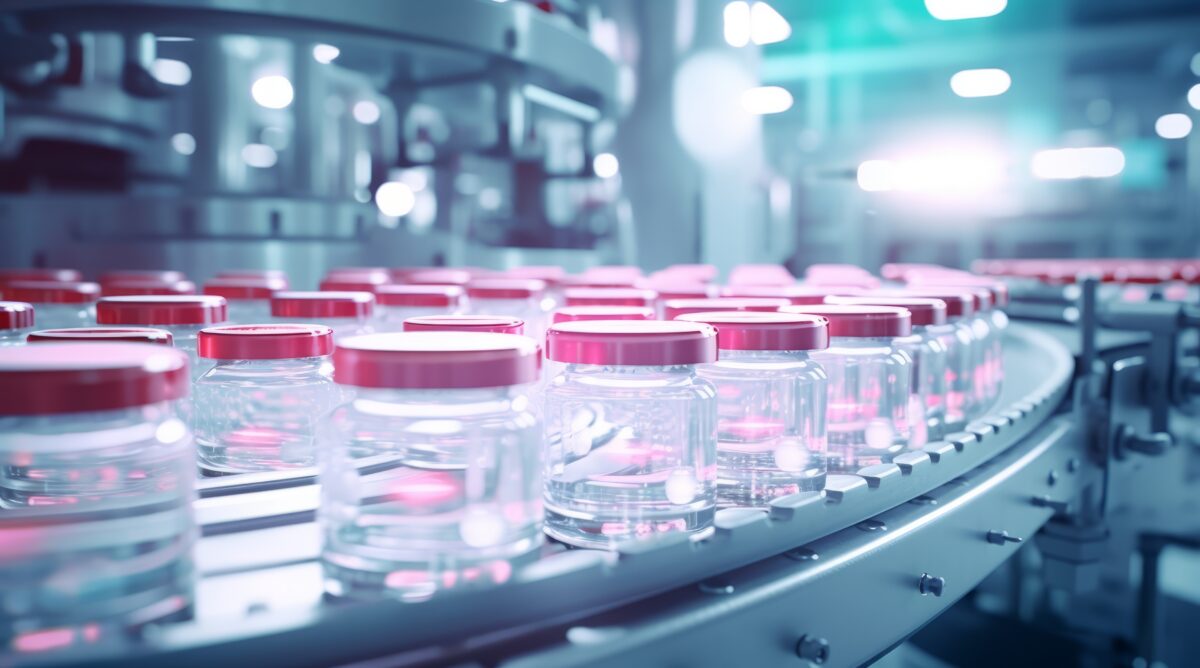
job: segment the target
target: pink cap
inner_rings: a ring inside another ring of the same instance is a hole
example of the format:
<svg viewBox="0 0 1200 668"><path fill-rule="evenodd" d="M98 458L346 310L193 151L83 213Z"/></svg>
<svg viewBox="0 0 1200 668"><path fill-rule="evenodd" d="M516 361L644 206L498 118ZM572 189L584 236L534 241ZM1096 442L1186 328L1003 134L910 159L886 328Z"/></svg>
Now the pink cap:
<svg viewBox="0 0 1200 668"><path fill-rule="evenodd" d="M788 285L784 286L729 286L721 290L721 297L786 299L792 305L814 304L822 304L827 296L842 294L856 294L862 290L856 286L823 286L801 285Z"/></svg>
<svg viewBox="0 0 1200 668"><path fill-rule="evenodd" d="M564 292L566 306L604 305L617 306L650 306L655 303L658 293L653 290L633 288L571 288Z"/></svg>
<svg viewBox="0 0 1200 668"><path fill-rule="evenodd" d="M524 321L518 318L507 316L477 315L437 315L407 318L402 325L405 332L416 331L446 331L524 334Z"/></svg>
<svg viewBox="0 0 1200 668"><path fill-rule="evenodd" d="M664 303L664 319L671 320L682 314L721 311L748 311L771 312L776 311L781 307L789 305L789 301L781 298L713 298L711 299L693 299L669 300Z"/></svg>
<svg viewBox="0 0 1200 668"><path fill-rule="evenodd" d="M887 299L893 296L937 299L945 303L947 319L954 320L972 316L975 311L975 296L968 290L935 286L917 286L886 291L879 294Z"/></svg>
<svg viewBox="0 0 1200 668"><path fill-rule="evenodd" d="M34 309L32 305L24 302L10 301L0 301L0 330L24 329L34 326Z"/></svg>
<svg viewBox="0 0 1200 668"><path fill-rule="evenodd" d="M641 268L633 265L601 265L586 269L581 275L594 278L606 279L610 278L633 281L640 279L643 275Z"/></svg>
<svg viewBox="0 0 1200 668"><path fill-rule="evenodd" d="M201 330L198 336L197 356L207 359L230 360L258 360L291 359L326 356L333 352L333 330L326 326L298 324L280 324L276 325L237 325L208 328Z"/></svg>
<svg viewBox="0 0 1200 668"><path fill-rule="evenodd" d="M183 272L170 270L116 270L101 273L99 283L104 284L111 282L132 281L148 281L162 283L170 283L187 280L186 276Z"/></svg>
<svg viewBox="0 0 1200 668"><path fill-rule="evenodd" d="M288 279L286 272L281 270L263 269L235 269L231 270L221 270L215 277L221 279L229 278L234 279L255 279L273 281L282 281L286 290Z"/></svg>
<svg viewBox="0 0 1200 668"><path fill-rule="evenodd" d="M44 281L65 283L74 282L81 282L83 278L82 273L77 270L71 269L36 268L9 268L0 270L0 286L12 281Z"/></svg>
<svg viewBox="0 0 1200 668"><path fill-rule="evenodd" d="M475 332L403 332L352 337L339 342L334 353L334 380L340 384L359 387L409 389L447 389L497 387L529 383L538 380L540 371L540 349L532 339L519 335Z"/></svg>
<svg viewBox="0 0 1200 668"><path fill-rule="evenodd" d="M319 284L319 292L351 292L358 291L375 293L381 286L389 284L391 279L386 275L361 274L357 275L349 274L336 274L325 277Z"/></svg>
<svg viewBox="0 0 1200 668"><path fill-rule="evenodd" d="M92 282L11 281L3 287L4 294L7 299L31 303L84 304L95 302L100 296L100 286Z"/></svg>
<svg viewBox="0 0 1200 668"><path fill-rule="evenodd" d="M409 273L405 278L406 282L412 284L465 285L471 281L471 275L469 271L454 269L425 269Z"/></svg>
<svg viewBox="0 0 1200 668"><path fill-rule="evenodd" d="M513 268L503 272L503 275L510 278L517 278L536 279L541 280L552 286L559 284L566 275L566 270L562 267L551 265L543 266L526 266Z"/></svg>
<svg viewBox="0 0 1200 668"><path fill-rule="evenodd" d="M636 366L685 365L713 362L717 360L716 330L706 324L677 321L640 320L590 320L553 324L547 332L547 358L558 362L582 364Z"/></svg>
<svg viewBox="0 0 1200 668"><path fill-rule="evenodd" d="M889 338L909 336L912 330L911 314L906 308L866 305L798 305L785 307L781 311L787 313L797 313L824 316L829 322L829 332L832 337L870 338Z"/></svg>
<svg viewBox="0 0 1200 668"><path fill-rule="evenodd" d="M0 404L0 415L45 415L122 409L178 399L187 395L189 381L187 357L183 352L168 347L126 343L84 343L48 344L0 349L0 395L5 399Z"/></svg>
<svg viewBox="0 0 1200 668"><path fill-rule="evenodd" d="M756 350L789 351L816 350L828 348L829 339L829 323L824 317L783 313L733 311L684 314L678 317L679 321L698 322L711 325L717 329L718 348L722 350Z"/></svg>
<svg viewBox="0 0 1200 668"><path fill-rule="evenodd" d="M102 283L103 296L161 295L194 295L197 291L196 286L193 282L185 280L170 282L162 282L151 280L116 280Z"/></svg>
<svg viewBox="0 0 1200 668"><path fill-rule="evenodd" d="M103 343L122 342L145 343L169 346L173 345L173 336L169 331L161 329L136 327L92 327L88 328L70 328L42 330L30 333L26 340L31 343L99 342Z"/></svg>
<svg viewBox="0 0 1200 668"><path fill-rule="evenodd" d="M747 264L734 267L729 276L729 285L789 285L795 283L795 278L790 271L781 265L761 264Z"/></svg>
<svg viewBox="0 0 1200 668"><path fill-rule="evenodd" d="M949 285L937 284L935 285L920 285L914 286L914 290L922 292L935 291L939 290L961 292L970 294L973 300L974 312L977 313L991 310L993 306L994 293L989 289L984 287L969 285ZM932 296L924 294L920 296Z"/></svg>
<svg viewBox="0 0 1200 668"><path fill-rule="evenodd" d="M828 304L857 305L874 305L898 307L907 309L911 315L911 322L913 326L933 326L946 324L947 304L940 299L934 298L882 296L833 296L826 299Z"/></svg>
<svg viewBox="0 0 1200 668"><path fill-rule="evenodd" d="M397 307L455 307L462 303L464 292L461 287L453 285L389 285L379 287L376 292L376 301L380 306Z"/></svg>
<svg viewBox="0 0 1200 668"><path fill-rule="evenodd" d="M470 281L466 287L468 297L473 300L527 299L537 297L543 294L546 288L546 284L543 280L533 279L507 278L484 278Z"/></svg>
<svg viewBox="0 0 1200 668"><path fill-rule="evenodd" d="M715 265L707 264L674 264L654 274L660 276L671 276L691 279L702 282L710 282L716 279L719 271Z"/></svg>
<svg viewBox="0 0 1200 668"><path fill-rule="evenodd" d="M373 313L374 297L370 292L355 291L341 292L317 292L290 291L276 293L271 300L271 313L273 317L282 318L346 318L365 319Z"/></svg>
<svg viewBox="0 0 1200 668"><path fill-rule="evenodd" d="M698 283L691 284L660 282L652 281L650 285L658 292L658 301L663 301L683 299L703 299L714 298L718 296L718 290L716 286Z"/></svg>
<svg viewBox="0 0 1200 668"><path fill-rule="evenodd" d="M560 281L561 285L568 288L632 288L637 287L643 283L640 278L617 275L606 275L600 274L586 275L564 276Z"/></svg>
<svg viewBox="0 0 1200 668"><path fill-rule="evenodd" d="M383 267L335 267L330 269L326 273L326 277L361 276L370 276L387 280L391 275L391 269Z"/></svg>
<svg viewBox="0 0 1200 668"><path fill-rule="evenodd" d="M568 306L556 310L553 315L553 323L578 321L583 320L653 320L655 316L654 310L648 307L634 306L597 305L593 306Z"/></svg>
<svg viewBox="0 0 1200 668"><path fill-rule="evenodd" d="M224 298L216 296L169 296L140 296L104 297L97 305L97 323L104 325L175 325L218 324L227 320L227 304Z"/></svg>
<svg viewBox="0 0 1200 668"><path fill-rule="evenodd" d="M204 294L220 296L229 301L259 301L268 300L276 293L287 289L288 285L287 280L276 278L260 278L246 277L244 278L216 278L211 280L204 285Z"/></svg>

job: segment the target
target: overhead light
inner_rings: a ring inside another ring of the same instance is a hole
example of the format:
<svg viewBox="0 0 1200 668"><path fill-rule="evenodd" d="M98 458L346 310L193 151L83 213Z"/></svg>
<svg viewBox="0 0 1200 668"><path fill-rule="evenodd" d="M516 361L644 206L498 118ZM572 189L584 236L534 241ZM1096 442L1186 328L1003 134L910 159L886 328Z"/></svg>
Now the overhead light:
<svg viewBox="0 0 1200 668"><path fill-rule="evenodd" d="M751 41L757 45L762 45L780 42L786 40L791 34L791 28L787 20L768 4L761 2L754 2L750 9L750 33Z"/></svg>
<svg viewBox="0 0 1200 668"><path fill-rule="evenodd" d="M1035 153L1031 162L1031 171L1036 178L1060 180L1064 179L1105 178L1118 175L1123 171L1125 164L1124 154L1116 147L1089 147L1045 150Z"/></svg>
<svg viewBox="0 0 1200 668"><path fill-rule="evenodd" d="M723 12L724 30L724 37L727 44L734 47L745 47L751 40L751 11L749 3L744 1L729 2L725 7Z"/></svg>
<svg viewBox="0 0 1200 668"><path fill-rule="evenodd" d="M190 82L192 75L190 67L186 62L174 59L158 58L152 64L152 74L160 83L177 86L183 86Z"/></svg>
<svg viewBox="0 0 1200 668"><path fill-rule="evenodd" d="M356 121L365 125L370 125L375 123L381 118L381 110L379 106L376 102L368 100L363 100L355 103L352 109L352 114Z"/></svg>
<svg viewBox="0 0 1200 668"><path fill-rule="evenodd" d="M335 46L327 44L318 44L313 47L312 52L313 58L318 62L324 64L331 64L340 54L340 49Z"/></svg>
<svg viewBox="0 0 1200 668"><path fill-rule="evenodd" d="M1200 109L1200 84L1195 84L1189 90L1187 96L1187 100L1190 106L1196 109Z"/></svg>
<svg viewBox="0 0 1200 668"><path fill-rule="evenodd" d="M1007 0L925 0L926 9L934 18L944 21L948 21L991 17L1003 12L1007 5Z"/></svg>
<svg viewBox="0 0 1200 668"><path fill-rule="evenodd" d="M1191 132L1193 125L1191 118L1187 115L1182 113L1171 113L1159 117L1155 124L1155 130L1158 135L1165 139L1178 139L1186 137Z"/></svg>
<svg viewBox="0 0 1200 668"><path fill-rule="evenodd" d="M187 156L194 154L196 147L196 142L194 136L188 133L181 133L173 134L171 140L172 148L179 154Z"/></svg>
<svg viewBox="0 0 1200 668"><path fill-rule="evenodd" d="M379 210L383 215L393 217L402 217L411 212L416 203L414 191L405 183L398 181L390 181L382 184L377 190L375 196L375 201Z"/></svg>
<svg viewBox="0 0 1200 668"><path fill-rule="evenodd" d="M994 68L961 70L950 78L950 87L957 96L969 98L997 96L1006 92L1011 87L1011 77L1005 70Z"/></svg>
<svg viewBox="0 0 1200 668"><path fill-rule="evenodd" d="M291 83L286 77L279 75L270 75L259 78L252 84L251 91L252 98L261 106L271 109L282 109L288 107L294 99L294 91Z"/></svg>
<svg viewBox="0 0 1200 668"><path fill-rule="evenodd" d="M999 184L1003 176L1003 163L998 157L977 151L957 151L915 156L897 160L867 160L860 164L857 173L857 183L862 190L872 192L898 191L905 192L937 192L970 193L989 189Z"/></svg>
<svg viewBox="0 0 1200 668"><path fill-rule="evenodd" d="M611 153L602 153L595 156L593 160L593 171L598 177L605 178L611 178L617 175L619 171L619 162L615 155Z"/></svg>
<svg viewBox="0 0 1200 668"><path fill-rule="evenodd" d="M793 103L793 97L785 88L774 86L767 86L748 89L741 94L741 104L746 111L752 114L762 115L780 113L789 110Z"/></svg>
<svg viewBox="0 0 1200 668"><path fill-rule="evenodd" d="M260 168L269 168L274 166L277 162L277 154L275 150L269 146L255 143L244 146L241 152L241 156L244 162L251 167Z"/></svg>

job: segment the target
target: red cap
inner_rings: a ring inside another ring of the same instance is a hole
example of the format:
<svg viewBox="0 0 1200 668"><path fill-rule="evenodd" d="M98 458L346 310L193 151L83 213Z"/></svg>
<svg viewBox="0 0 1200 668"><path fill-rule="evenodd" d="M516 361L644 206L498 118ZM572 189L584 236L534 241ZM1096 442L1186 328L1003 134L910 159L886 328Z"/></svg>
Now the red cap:
<svg viewBox="0 0 1200 668"><path fill-rule="evenodd" d="M204 285L204 294L220 296L229 301L237 301L268 300L276 293L287 289L288 283L285 279L245 277L239 278L232 277L228 278L219 277L211 280Z"/></svg>
<svg viewBox="0 0 1200 668"><path fill-rule="evenodd" d="M991 305L998 306L1007 306L1009 302L1009 294L1008 285L1001 281L971 275L963 273L919 273L910 275L908 284L913 287L940 287L945 286L954 287L985 288L991 292ZM1157 280L1151 281L1156 283L1161 281Z"/></svg>
<svg viewBox="0 0 1200 668"><path fill-rule="evenodd" d="M81 282L83 278L82 273L77 270L71 269L23 268L11 268L9 269L0 269L0 286L12 281L44 281L65 283L74 282Z"/></svg>
<svg viewBox="0 0 1200 668"><path fill-rule="evenodd" d="M471 275L469 271L453 269L426 269L409 273L404 280L411 284L460 285L465 285L471 281Z"/></svg>
<svg viewBox="0 0 1200 668"><path fill-rule="evenodd" d="M104 325L194 325L218 324L227 320L227 304L224 298L216 296L170 296L142 296L104 297L97 305L97 323Z"/></svg>
<svg viewBox="0 0 1200 668"><path fill-rule="evenodd" d="M326 277L361 276L371 276L380 279L387 280L391 275L391 270L384 267L335 267L327 270Z"/></svg>
<svg viewBox="0 0 1200 668"><path fill-rule="evenodd" d="M466 287L467 294L470 299L488 300L493 299L524 299L537 297L544 293L546 286L545 282L537 279L501 278L485 278L472 280Z"/></svg>
<svg viewBox="0 0 1200 668"><path fill-rule="evenodd" d="M282 318L352 318L361 319L369 317L373 313L374 297L370 292L355 291L343 292L318 292L291 291L275 293L271 300L271 313L273 317Z"/></svg>
<svg viewBox="0 0 1200 668"><path fill-rule="evenodd" d="M0 404L0 415L12 416L58 414L122 409L178 399L187 395L189 381L187 357L183 352L168 347L125 343L86 343L49 344L0 349L0 395L5 399Z"/></svg>
<svg viewBox="0 0 1200 668"><path fill-rule="evenodd" d="M197 346L198 356L207 359L230 360L257 360L292 359L330 355L333 351L332 329L324 326L299 324L280 324L276 325L236 325L207 328L200 331Z"/></svg>
<svg viewBox="0 0 1200 668"><path fill-rule="evenodd" d="M682 314L693 313L723 311L748 311L771 312L776 311L781 307L789 305L789 301L782 298L715 298L711 299L693 299L669 300L664 303L664 319L671 320Z"/></svg>
<svg viewBox="0 0 1200 668"><path fill-rule="evenodd" d="M568 322L584 320L655 320L655 314L652 308L639 306L624 306L596 305L594 306L568 306L556 310L553 315L553 323Z"/></svg>
<svg viewBox="0 0 1200 668"><path fill-rule="evenodd" d="M196 285L192 281L185 280L170 282L161 282L150 280L114 280L102 284L102 289L105 296L159 295L193 295L197 293Z"/></svg>
<svg viewBox="0 0 1200 668"><path fill-rule="evenodd" d="M630 288L637 287L643 282L638 278L629 276L594 274L590 275L564 276L560 281L561 285L568 288Z"/></svg>
<svg viewBox="0 0 1200 668"><path fill-rule="evenodd" d="M96 342L105 343L119 342L148 343L169 346L173 345L173 337L170 332L162 329L134 327L92 327L90 328L70 328L42 330L30 333L27 338L27 342L34 343Z"/></svg>
<svg viewBox="0 0 1200 668"><path fill-rule="evenodd" d="M0 301L0 330L24 329L34 326L34 310L31 304L23 302L11 301Z"/></svg>
<svg viewBox="0 0 1200 668"><path fill-rule="evenodd" d="M633 288L571 288L564 292L566 306L606 305L615 306L653 306L659 294L653 290Z"/></svg>
<svg viewBox="0 0 1200 668"><path fill-rule="evenodd" d="M115 270L100 274L99 282L103 285L112 282L120 282L124 281L170 283L187 280L186 276L183 272L170 270Z"/></svg>
<svg viewBox="0 0 1200 668"><path fill-rule="evenodd" d="M387 275L361 274L357 275L349 274L334 274L326 277L319 284L319 290L323 292L349 292L358 291L375 293L380 287L390 283L390 279Z"/></svg>
<svg viewBox="0 0 1200 668"><path fill-rule="evenodd" d="M786 299L792 305L817 304L822 304L827 296L841 294L856 294L862 289L855 286L822 286L800 285L787 285L785 286L729 286L721 290L721 297Z"/></svg>
<svg viewBox="0 0 1200 668"><path fill-rule="evenodd" d="M976 313L991 310L993 306L994 293L986 287L982 287L973 285L945 285L939 284L935 286L931 285L927 288L929 289L961 291L972 295L974 310ZM916 289L923 292L927 291L926 286L916 286Z"/></svg>
<svg viewBox="0 0 1200 668"><path fill-rule="evenodd" d="M538 380L540 371L540 349L532 339L519 335L475 332L405 332L351 337L339 342L334 353L334 380L340 384L359 387L409 389L446 389L500 387L529 383Z"/></svg>
<svg viewBox="0 0 1200 668"><path fill-rule="evenodd" d="M717 360L716 330L706 324L677 321L639 320L592 320L559 323L552 325L547 332L547 358L558 362L582 364L644 366L683 365L713 362Z"/></svg>
<svg viewBox="0 0 1200 668"><path fill-rule="evenodd" d="M678 317L679 321L698 322L711 325L717 329L718 348L722 350L760 350L783 351L817 350L827 348L829 343L829 323L824 317L782 313L733 311L684 314Z"/></svg>
<svg viewBox="0 0 1200 668"><path fill-rule="evenodd" d="M232 270L224 270L217 273L216 278L221 279L229 278L236 279L254 279L276 281L282 281L286 289L288 282L287 273L281 270L264 269L260 270L250 269L234 269Z"/></svg>
<svg viewBox="0 0 1200 668"><path fill-rule="evenodd" d="M947 305L946 314L949 320L972 316L975 311L975 296L968 290L935 286L918 286L913 287L890 290L880 294L885 298L895 296L939 299Z"/></svg>
<svg viewBox="0 0 1200 668"><path fill-rule="evenodd" d="M461 304L464 292L461 287L453 285L389 285L379 287L376 292L376 301L380 306L397 307L453 307Z"/></svg>
<svg viewBox="0 0 1200 668"><path fill-rule="evenodd" d="M863 305L800 305L784 307L781 311L787 313L797 313L824 316L829 322L829 332L831 337L876 338L888 338L908 336L911 334L911 314L907 309L898 307Z"/></svg>
<svg viewBox="0 0 1200 668"><path fill-rule="evenodd" d="M917 297L870 296L832 296L826 299L828 304L857 305L876 305L906 308L911 313L911 322L913 326L933 326L946 324L947 304L942 299Z"/></svg>
<svg viewBox="0 0 1200 668"><path fill-rule="evenodd" d="M99 298L100 292L100 285L92 282L11 281L3 287L5 297L11 300L32 303L83 304L95 302Z"/></svg>
<svg viewBox="0 0 1200 668"><path fill-rule="evenodd" d="M407 318L402 325L405 332L416 331L450 331L519 334L524 334L524 322L518 318L507 316L475 315L437 315Z"/></svg>

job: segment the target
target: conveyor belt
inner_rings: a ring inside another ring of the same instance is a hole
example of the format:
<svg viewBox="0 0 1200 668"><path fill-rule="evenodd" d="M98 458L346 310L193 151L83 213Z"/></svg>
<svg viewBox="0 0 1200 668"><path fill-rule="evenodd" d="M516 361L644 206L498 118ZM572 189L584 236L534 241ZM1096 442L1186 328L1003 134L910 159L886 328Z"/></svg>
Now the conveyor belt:
<svg viewBox="0 0 1200 668"><path fill-rule="evenodd" d="M1068 389L1075 364L1065 347L1032 327L1018 324L1011 327L1005 349L1007 378L999 409L961 433L852 476L831 476L824 494L795 495L776 500L769 512L739 509L718 512L716 534L699 543L674 537L610 553L548 545L540 559L516 571L508 583L490 590L450 592L419 604L393 602L323 603L318 557L319 535L311 516L318 501L318 489L307 476L241 485L234 480L212 482L196 509L205 534L197 549L200 579L194 621L160 627L140 645L113 651L111 662L123 665L204 664L288 656L290 663L332 664L384 656L397 663L457 660L488 653L491 662L508 656L510 643L519 640L523 652L536 640L546 647L545 665L619 661L622 654L595 654L586 640L561 647L561 630L612 610L652 611L696 592L696 583L718 581L723 574L766 573L779 564L796 564L782 555L803 546L831 556L811 578L825 583L825 564L875 563L886 550L915 550L903 536L949 531L951 517L975 516L988 498L1029 510L1010 526L1029 535L1051 514L1025 494L1014 497L1007 480L1027 482L1024 471L1047 456L1061 458L1078 454L1055 444L1066 438L1065 426L1050 423ZM882 651L945 607L927 604L918 609L899 608L906 621L890 627L871 645ZM846 614L880 613L870 598L848 599L834 588L811 594L812 601L845 601ZM978 580L999 561L975 558L970 575L954 576L960 584ZM891 530L872 534L855 527L868 520L884 522ZM937 505L907 503L917 499L946 499ZM658 634L650 620L637 633ZM1001 558L1006 552L998 548L986 555ZM807 591L806 578L792 583ZM845 536L873 539L859 544Z"/></svg>

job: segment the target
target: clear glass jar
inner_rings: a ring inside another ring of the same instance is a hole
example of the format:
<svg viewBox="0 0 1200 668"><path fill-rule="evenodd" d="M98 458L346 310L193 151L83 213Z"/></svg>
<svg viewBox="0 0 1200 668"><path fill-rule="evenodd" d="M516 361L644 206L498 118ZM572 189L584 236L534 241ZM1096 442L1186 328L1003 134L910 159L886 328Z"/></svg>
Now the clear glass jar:
<svg viewBox="0 0 1200 668"><path fill-rule="evenodd" d="M830 473L854 473L863 467L887 462L909 447L912 434L911 408L913 361L898 339L911 336L911 313L905 308L862 305L786 306L783 312L804 313L823 316L829 320L831 339L829 349L814 352L812 356L825 370L829 378L827 415L828 469Z"/></svg>
<svg viewBox="0 0 1200 668"><path fill-rule="evenodd" d="M85 327L95 324L95 306L100 294L100 287L97 283L85 282L64 283L45 281L14 281L7 284L4 289L5 299L28 303L34 306L38 327L50 329L78 327Z"/></svg>
<svg viewBox="0 0 1200 668"><path fill-rule="evenodd" d="M946 325L947 304L937 298L903 297L886 294L828 297L829 304L875 305L905 308L911 313L912 335L897 339L897 343L913 361L909 415L911 428L910 447L923 447L929 441L942 439L946 432L947 370L947 344L942 340L944 332L937 329Z"/></svg>
<svg viewBox="0 0 1200 668"><path fill-rule="evenodd" d="M573 545L612 549L624 543L663 533L680 532L700 537L711 534L716 498L716 388L697 374L696 365L717 361L715 330L705 324L662 321L573 321L552 326L547 335L547 358L565 366L546 386L543 399L546 428L544 461L546 530L552 537Z"/></svg>
<svg viewBox="0 0 1200 668"><path fill-rule="evenodd" d="M334 356L335 380L355 397L331 413L322 436L321 457L323 559L327 592L337 596L366 598L384 596L421 601L439 590L502 583L510 577L514 565L532 557L542 541L540 456L541 426L531 408L528 390L538 376L539 347L526 337L503 334L447 332L410 332L355 337L339 342Z"/></svg>
<svg viewBox="0 0 1200 668"><path fill-rule="evenodd" d="M549 310L545 299L546 285L544 281L533 279L489 279L472 280L466 287L469 303L469 313L477 315L495 315L519 318L525 323L525 334L538 341L542 340L549 322Z"/></svg>
<svg viewBox="0 0 1200 668"><path fill-rule="evenodd" d="M968 422L978 414L978 405L975 398L975 358L977 350L974 331L971 325L975 309L975 300L970 291L960 289L925 286L903 290L899 294L909 297L938 299L946 305L946 323L941 325L930 325L925 328L927 334L936 336L945 349L945 396L942 435L963 430Z"/></svg>
<svg viewBox="0 0 1200 668"><path fill-rule="evenodd" d="M333 383L331 355L333 350L332 330L326 327L310 325L254 325L208 328L199 333L199 356L216 364L194 383L193 426L201 470L213 475L289 469L316 465L316 433L319 422L343 400L343 392Z"/></svg>
<svg viewBox="0 0 1200 668"><path fill-rule="evenodd" d="M197 356L197 338L199 331L206 327L225 323L227 319L227 302L223 297L207 295L149 295L137 296L104 297L97 305L97 321L102 325L155 327L172 333L174 347L188 354L193 383L213 365ZM180 402L182 409L186 415L191 401Z"/></svg>
<svg viewBox="0 0 1200 668"><path fill-rule="evenodd" d="M170 404L187 392L186 356L167 347L130 344L70 343L0 349L0 461L0 592L1 664L32 651L47 652L50 637L89 640L123 635L146 623L186 612L192 600L192 548L197 534L192 512L194 493L194 457L189 432Z"/></svg>
<svg viewBox="0 0 1200 668"><path fill-rule="evenodd" d="M764 507L778 497L803 492L819 492L825 488L827 442L825 424L828 375L809 355L828 346L828 324L822 317L794 314L733 312L683 315L680 320L710 324L718 330L719 361L698 366L699 376L715 384L718 398L717 439L718 505Z"/></svg>
<svg viewBox="0 0 1200 668"><path fill-rule="evenodd" d="M0 347L25 345L27 334L33 331L34 325L35 313L31 304L23 302L9 301L0 301Z"/></svg>
<svg viewBox="0 0 1200 668"><path fill-rule="evenodd" d="M397 332L404 331L404 322L410 318L430 316L462 314L466 309L465 293L460 286L418 285L393 285L378 288L376 292L377 307L376 328L382 332Z"/></svg>
<svg viewBox="0 0 1200 668"><path fill-rule="evenodd" d="M286 290L288 285L286 279L277 277L243 277L220 277L212 279L204 285L204 294L224 297L228 304L228 323L233 324L262 324L271 322L271 313L270 300L275 293Z"/></svg>
<svg viewBox="0 0 1200 668"><path fill-rule="evenodd" d="M271 313L274 323L300 323L326 326L332 329L335 342L343 338L372 333L373 329L371 322L375 303L374 295L369 292L316 292L289 291L276 293L271 299Z"/></svg>

